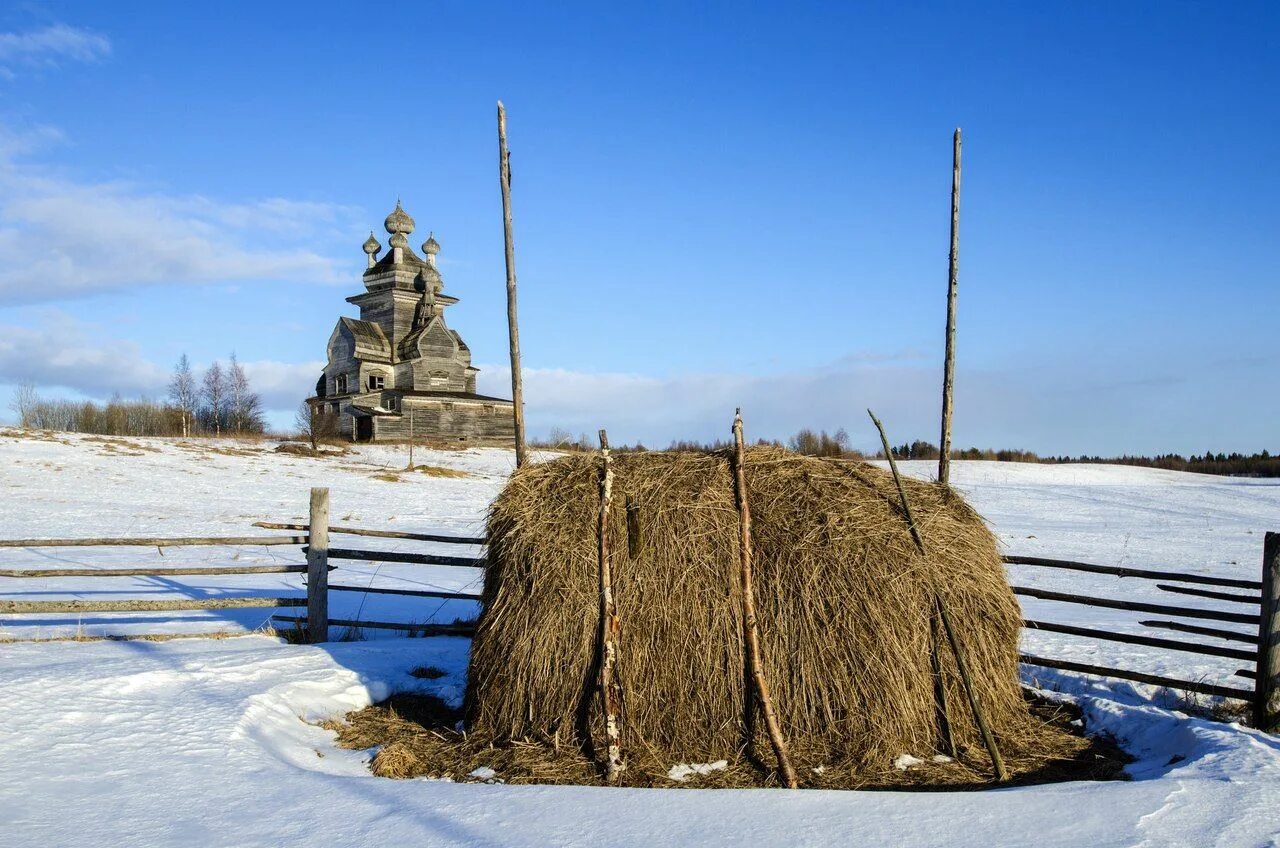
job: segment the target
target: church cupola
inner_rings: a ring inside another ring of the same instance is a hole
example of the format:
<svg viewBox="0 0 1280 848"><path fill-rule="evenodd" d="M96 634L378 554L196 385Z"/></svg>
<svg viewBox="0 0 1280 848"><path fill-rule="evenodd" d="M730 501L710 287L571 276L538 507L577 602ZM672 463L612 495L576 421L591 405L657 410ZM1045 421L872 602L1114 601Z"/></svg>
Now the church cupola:
<svg viewBox="0 0 1280 848"><path fill-rule="evenodd" d="M427 263L434 268L436 264L436 256L440 250L440 244L434 238L433 232L431 232L422 247Z"/></svg>
<svg viewBox="0 0 1280 848"><path fill-rule="evenodd" d="M397 199L396 207L385 219L384 226L391 237L389 241L393 251L393 263L398 264L403 263L404 249L408 247L407 235L413 232L416 223L402 208L399 199Z"/></svg>
<svg viewBox="0 0 1280 848"><path fill-rule="evenodd" d="M382 246L376 239L371 231L369 236L363 245L363 251L368 255L368 267L372 268L375 264L377 260L377 255L381 250Z"/></svg>

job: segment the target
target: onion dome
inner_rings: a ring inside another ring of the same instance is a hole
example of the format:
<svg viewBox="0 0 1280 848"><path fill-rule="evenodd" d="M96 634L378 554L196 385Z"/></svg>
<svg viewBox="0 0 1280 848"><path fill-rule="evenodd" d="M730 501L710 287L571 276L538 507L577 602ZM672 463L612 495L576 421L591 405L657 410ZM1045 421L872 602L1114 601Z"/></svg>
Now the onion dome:
<svg viewBox="0 0 1280 848"><path fill-rule="evenodd" d="M374 236L371 230L369 237L363 244L363 251L371 256L376 255L381 249L381 245Z"/></svg>
<svg viewBox="0 0 1280 848"><path fill-rule="evenodd" d="M385 219L384 225L388 233L392 234L393 238L398 235L406 235L414 230L415 222L402 208L399 200L397 200L396 208Z"/></svg>
<svg viewBox="0 0 1280 848"><path fill-rule="evenodd" d="M427 240L423 243L422 247L423 253L429 256L434 256L440 252L440 244L434 238L433 232L430 232Z"/></svg>

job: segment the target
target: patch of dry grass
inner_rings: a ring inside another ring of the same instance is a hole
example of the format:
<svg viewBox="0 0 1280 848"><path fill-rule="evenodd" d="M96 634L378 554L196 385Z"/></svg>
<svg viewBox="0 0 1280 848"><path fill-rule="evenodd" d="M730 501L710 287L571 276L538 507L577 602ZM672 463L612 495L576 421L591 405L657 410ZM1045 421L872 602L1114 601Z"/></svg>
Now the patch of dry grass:
<svg viewBox="0 0 1280 848"><path fill-rule="evenodd" d="M467 478L472 476L470 473L460 470L438 466L428 465L417 465L408 470L421 473L431 477L448 478Z"/></svg>
<svg viewBox="0 0 1280 848"><path fill-rule="evenodd" d="M378 480L386 482L398 483L403 481L397 473L391 472L381 472L372 475L372 479Z"/></svg>

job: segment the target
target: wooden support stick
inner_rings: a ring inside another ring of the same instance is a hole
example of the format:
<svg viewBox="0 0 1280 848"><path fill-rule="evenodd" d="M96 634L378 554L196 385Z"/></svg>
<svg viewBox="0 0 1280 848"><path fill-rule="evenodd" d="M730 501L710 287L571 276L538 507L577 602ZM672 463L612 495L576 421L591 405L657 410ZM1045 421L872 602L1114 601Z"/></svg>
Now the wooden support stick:
<svg viewBox="0 0 1280 848"><path fill-rule="evenodd" d="M1265 535L1262 574L1262 597L1258 636L1255 693L1253 708L1253 725L1260 730L1269 731L1280 722L1280 533L1268 532Z"/></svg>
<svg viewBox="0 0 1280 848"><path fill-rule="evenodd" d="M938 480L944 486L949 484L949 472L952 424L955 351L956 308L958 277L959 215L961 171L961 130L956 128L953 138L953 161L948 289L940 449Z"/></svg>
<svg viewBox="0 0 1280 848"><path fill-rule="evenodd" d="M612 584L609 520L612 503L613 469L606 431L602 428L599 432L602 461L598 526L598 550L600 617L599 636L601 649L600 686L607 743L607 778L610 783L616 783L625 769L620 742L621 708L621 687L615 676L618 653L617 642L620 628Z"/></svg>
<svg viewBox="0 0 1280 848"><path fill-rule="evenodd" d="M524 412L522 397L522 377L517 316L516 273L513 238L513 226L510 191L511 187L510 154L507 143L505 106L498 100L497 111L500 163L500 177L504 227L504 250L506 272L507 308L511 370L513 414L515 434L516 466L520 469L525 463L527 449L525 439Z"/></svg>
<svg viewBox="0 0 1280 848"><path fill-rule="evenodd" d="M307 598L308 642L313 643L328 642L328 560L329 492L327 488L317 487L310 490L309 533L310 540L307 550Z"/></svg>
<svg viewBox="0 0 1280 848"><path fill-rule="evenodd" d="M964 650L953 628L945 602L940 593L935 593L934 599L936 612L942 622L945 633L956 660L957 666L978 730L992 760L997 780L1002 783L1008 780L1009 776L993 735L986 720L985 714L977 698ZM889 444L883 425L870 409L867 410L879 433L902 503L912 537L921 553L925 555L926 549L911 511L908 497Z"/></svg>
<svg viewBox="0 0 1280 848"><path fill-rule="evenodd" d="M937 616L930 616L930 652L932 672L934 679L935 699L939 732L944 744L944 752L954 759L958 757L958 752L952 729L952 723L947 700L945 682L940 661Z"/></svg>
<svg viewBox="0 0 1280 848"><path fill-rule="evenodd" d="M789 788L798 788L798 779L790 760L770 692L763 673L754 597L751 552L751 517L746 489L745 468L745 449L742 416L737 409L732 429L735 442L733 469L740 522L740 576L742 591L743 636L749 682L752 690L745 693L745 708L749 716L753 708L753 694L764 717L767 732L784 781Z"/></svg>

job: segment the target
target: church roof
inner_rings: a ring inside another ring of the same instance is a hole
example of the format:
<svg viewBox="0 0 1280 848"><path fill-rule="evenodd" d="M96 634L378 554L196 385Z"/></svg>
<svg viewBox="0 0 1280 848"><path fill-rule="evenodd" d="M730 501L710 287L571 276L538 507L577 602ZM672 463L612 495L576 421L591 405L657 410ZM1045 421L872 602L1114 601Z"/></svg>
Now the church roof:
<svg viewBox="0 0 1280 848"><path fill-rule="evenodd" d="M391 357L391 346L382 329L379 325L373 322L360 320L344 316L340 318L340 322L349 330L355 342L355 353L358 358L365 359L378 359L390 361Z"/></svg>

